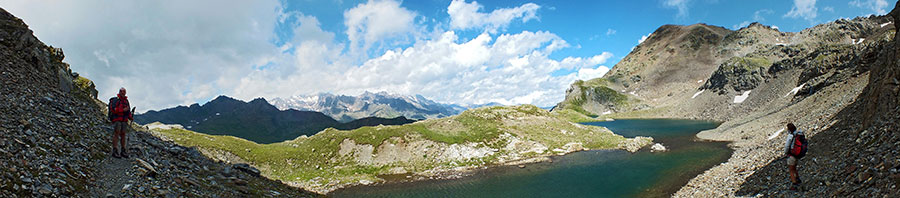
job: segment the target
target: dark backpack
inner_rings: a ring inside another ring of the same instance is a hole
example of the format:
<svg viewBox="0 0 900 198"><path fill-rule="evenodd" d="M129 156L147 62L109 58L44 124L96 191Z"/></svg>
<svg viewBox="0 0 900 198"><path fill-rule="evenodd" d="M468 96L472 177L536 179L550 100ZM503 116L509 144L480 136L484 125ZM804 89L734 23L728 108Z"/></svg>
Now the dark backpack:
<svg viewBox="0 0 900 198"><path fill-rule="evenodd" d="M804 135L800 134L793 136L793 141L792 146L789 153L790 155L795 157L795 158L799 159L805 156L807 152L808 146L808 142Z"/></svg>
<svg viewBox="0 0 900 198"><path fill-rule="evenodd" d="M115 115L114 114L114 109L118 104L119 100L118 97L113 97L109 99L108 108L108 113L107 115L109 120L112 121Z"/></svg>

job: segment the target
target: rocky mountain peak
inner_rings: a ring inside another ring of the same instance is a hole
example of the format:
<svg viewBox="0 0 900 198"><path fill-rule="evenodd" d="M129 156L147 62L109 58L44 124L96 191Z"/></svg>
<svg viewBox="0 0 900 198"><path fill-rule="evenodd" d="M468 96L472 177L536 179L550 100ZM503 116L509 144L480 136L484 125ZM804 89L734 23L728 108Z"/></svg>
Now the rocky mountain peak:
<svg viewBox="0 0 900 198"><path fill-rule="evenodd" d="M566 100L560 103L579 104L592 114L599 114L611 111L631 108L610 107L609 102L581 102L576 100L587 97L569 95L597 92L599 90L613 90L630 98L654 105L671 101L679 94L688 94L689 99L695 92L708 89L721 95L741 94L748 90L754 89L776 77L777 73L795 67L805 67L813 64L818 68L802 71L799 80L822 86L832 83L836 80L818 76L825 74L836 68L846 68L847 61L851 61L854 54L873 46L883 39L879 35L890 34L888 25L892 22L886 16L871 16L838 20L808 28L798 32L781 32L777 29L758 23L753 23L736 31L701 23L686 26L676 25L662 25L648 38L636 47L618 63L599 81L584 81L601 83L582 83L586 86L571 86L585 90L567 92ZM804 83L796 83L793 88Z"/></svg>
<svg viewBox="0 0 900 198"><path fill-rule="evenodd" d="M669 40L687 39L684 37L689 37L693 36L699 38L710 37L708 36L717 37L722 37L730 31L722 27L710 25L703 23L696 23L698 24L686 25L688 26L668 24L663 25L656 29L642 44L646 43L649 44Z"/></svg>
<svg viewBox="0 0 900 198"><path fill-rule="evenodd" d="M265 103L263 104L267 104L269 103L265 100L267 99L261 98L256 98L247 103L254 104L260 104Z"/></svg>
<svg viewBox="0 0 900 198"><path fill-rule="evenodd" d="M356 96L338 95L323 93L312 95L300 95L283 98L277 98L271 99L273 105L282 110L292 109L304 111L314 111L321 112L339 121L346 122L367 117L394 118L400 116L415 119L426 119L443 117L458 114L461 110L452 105L446 104L441 104L428 99L420 95L412 96L394 94L383 91L379 92L372 92L366 91L361 94Z"/></svg>
<svg viewBox="0 0 900 198"><path fill-rule="evenodd" d="M221 96L217 96L215 99L211 100L211 102L214 101L218 102L233 101L238 101L238 100L225 95L219 95Z"/></svg>
<svg viewBox="0 0 900 198"><path fill-rule="evenodd" d="M603 86L624 93L629 93L630 97L649 97L654 98L667 95L671 91L684 89L683 86L691 84L708 77L715 69L715 65L722 61L717 57L722 56L719 52L721 46L726 37L734 32L723 27L701 23L686 26L678 25L664 25L659 28L648 38L636 47L604 76L605 80ZM593 112L597 114L606 111L599 107L600 112Z"/></svg>
<svg viewBox="0 0 900 198"><path fill-rule="evenodd" d="M751 28L756 28L765 29L778 30L770 26L769 26L762 24L758 22L753 22L746 27L740 29Z"/></svg>

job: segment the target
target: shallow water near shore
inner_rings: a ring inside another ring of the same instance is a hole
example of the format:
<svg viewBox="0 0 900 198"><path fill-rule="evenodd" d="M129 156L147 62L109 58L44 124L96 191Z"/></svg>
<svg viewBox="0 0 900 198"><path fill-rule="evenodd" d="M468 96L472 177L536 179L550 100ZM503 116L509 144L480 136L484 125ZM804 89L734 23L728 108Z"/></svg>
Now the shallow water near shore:
<svg viewBox="0 0 900 198"><path fill-rule="evenodd" d="M334 197L537 197L667 197L676 191L691 178L711 167L728 159L732 152L724 142L713 142L698 140L694 137L697 132L717 127L719 123L706 121L662 119L643 119L639 120L619 120L608 122L582 123L588 125L603 126L624 137L645 136L654 137L654 142L663 143L670 151L659 153L652 153L646 148L636 153L630 153L620 150L599 150L578 152L552 158L552 162L529 164L524 168L509 166L494 167L474 172L470 175L459 179L400 182L395 181L376 185L352 187L335 191L328 195Z"/></svg>

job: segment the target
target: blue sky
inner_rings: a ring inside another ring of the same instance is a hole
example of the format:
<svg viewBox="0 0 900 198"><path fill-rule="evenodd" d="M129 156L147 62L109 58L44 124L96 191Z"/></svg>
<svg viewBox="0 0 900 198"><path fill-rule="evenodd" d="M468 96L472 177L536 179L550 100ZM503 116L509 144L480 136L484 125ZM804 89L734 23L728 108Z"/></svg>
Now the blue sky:
<svg viewBox="0 0 900 198"><path fill-rule="evenodd" d="M513 1L380 0L218 1L60 1L37 0L33 1L1 1L0 6L26 21L40 39L46 43L64 49L73 70L94 80L102 98L113 95L119 87L128 87L133 102L148 110L204 102L223 94L243 99L285 97L323 92L354 95L367 91L412 95L419 94L439 102L463 104L493 103L551 106L563 99L566 89L574 80L600 77L628 53L644 37L662 25L703 23L737 29L755 21L792 32L837 19L887 13L895 3L882 0L827 1L805 0L768 0L746 1L705 0L613 1L553 1L549 0Z"/></svg>
<svg viewBox="0 0 900 198"><path fill-rule="evenodd" d="M717 0L653 1L566 1L544 0L512 0L508 1L476 1L486 10L515 7L527 3L533 3L541 6L537 13L539 19L522 23L511 23L505 32L536 31L550 31L577 46L565 49L550 56L559 59L569 56L584 57L606 51L615 54L609 61L609 65L613 65L626 55L641 37L653 31L661 25L670 24L688 25L698 23L705 23L733 29L738 29L754 22L777 26L781 31L796 32L816 24L828 22L841 18L850 18L875 14L884 14L889 11L892 2L884 1L884 6L878 7L876 1L815 1L816 16L808 19L803 16L786 16L796 5L794 1L778 0L738 1ZM345 30L342 12L366 1L285 1L286 9L294 10L318 17L324 30L332 32L341 32ZM421 15L417 22L422 22L429 27L440 26L449 22L447 11L448 0L423 0L421 1L402 1L401 5ZM467 40L479 35L480 30L471 30L459 33ZM290 27L284 26L277 29L281 37L292 37ZM666 2L683 2L684 10L680 15L678 5L667 5ZM339 42L346 42L346 37L339 37Z"/></svg>

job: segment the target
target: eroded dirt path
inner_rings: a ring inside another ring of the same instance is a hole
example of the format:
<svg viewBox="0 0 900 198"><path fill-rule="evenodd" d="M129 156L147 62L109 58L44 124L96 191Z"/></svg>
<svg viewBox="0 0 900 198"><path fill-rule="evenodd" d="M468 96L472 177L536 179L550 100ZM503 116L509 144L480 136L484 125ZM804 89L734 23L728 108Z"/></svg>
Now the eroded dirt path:
<svg viewBox="0 0 900 198"><path fill-rule="evenodd" d="M138 163L133 153L139 149L133 148L129 148L129 152L133 154L128 158L117 158L110 155L103 159L98 169L98 173L95 187L91 188L91 197L124 197L122 192L126 190L126 184L130 188L134 182L142 178L137 176L134 172ZM127 133L128 140L127 145L131 146L135 143L134 138L135 138L134 131L131 131ZM109 145L96 145L110 147Z"/></svg>

